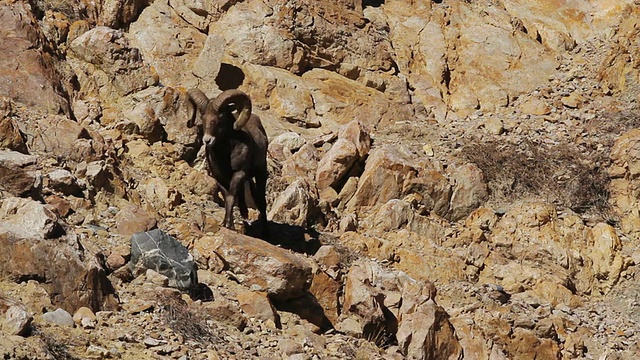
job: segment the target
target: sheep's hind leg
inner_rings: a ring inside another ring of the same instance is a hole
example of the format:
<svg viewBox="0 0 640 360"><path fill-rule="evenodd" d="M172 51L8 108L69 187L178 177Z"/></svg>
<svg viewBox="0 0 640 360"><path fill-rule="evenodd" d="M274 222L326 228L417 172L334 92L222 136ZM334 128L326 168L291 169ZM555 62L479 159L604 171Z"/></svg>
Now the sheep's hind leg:
<svg viewBox="0 0 640 360"><path fill-rule="evenodd" d="M245 176L244 172L240 171L233 174L231 179L229 188L225 197L225 213L224 226L230 229L235 230L233 218L233 208L238 195L238 191L242 189L242 184L244 180Z"/></svg>
<svg viewBox="0 0 640 360"><path fill-rule="evenodd" d="M267 172L256 176L255 180L255 187L252 186L253 197L257 207L259 211L259 221L263 227L263 235L265 238L268 234L267 208L266 195Z"/></svg>

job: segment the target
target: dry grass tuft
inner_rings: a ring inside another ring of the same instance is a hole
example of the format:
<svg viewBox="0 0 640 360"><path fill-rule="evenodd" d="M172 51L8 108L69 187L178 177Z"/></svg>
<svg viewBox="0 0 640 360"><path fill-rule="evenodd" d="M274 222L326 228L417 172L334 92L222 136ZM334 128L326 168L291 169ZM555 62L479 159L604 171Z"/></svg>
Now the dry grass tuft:
<svg viewBox="0 0 640 360"><path fill-rule="evenodd" d="M213 330L211 325L207 323L207 317L205 313L201 313L189 308L188 304L182 299L169 296L160 296L158 300L159 307L163 322L177 334L182 335L186 340L190 340L198 342L202 344L218 344L224 341L219 337L218 332Z"/></svg>
<svg viewBox="0 0 640 360"><path fill-rule="evenodd" d="M515 200L533 196L546 198L559 206L569 208L578 213L588 213L606 214L608 210L608 190L609 180L606 170L609 162L608 157L609 151L598 151L584 147L580 148L572 144L558 144L538 143L528 140L515 144L494 140L469 142L462 147L461 154L468 160L474 163L482 170L495 203L509 203Z"/></svg>
<svg viewBox="0 0 640 360"><path fill-rule="evenodd" d="M33 334L34 335L41 339L45 346L44 351L47 355L56 360L79 360L80 358L73 356L69 351L68 347L61 341L55 338L51 335L35 327Z"/></svg>

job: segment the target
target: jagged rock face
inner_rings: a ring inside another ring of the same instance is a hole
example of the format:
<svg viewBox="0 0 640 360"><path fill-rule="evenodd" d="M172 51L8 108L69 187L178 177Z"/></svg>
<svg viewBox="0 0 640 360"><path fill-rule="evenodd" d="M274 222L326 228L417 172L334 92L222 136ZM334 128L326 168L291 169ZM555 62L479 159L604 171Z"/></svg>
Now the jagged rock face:
<svg viewBox="0 0 640 360"><path fill-rule="evenodd" d="M140 51L136 48L132 47L122 32L106 27L97 27L82 34L70 43L70 63L78 77L83 97L99 97L106 101L110 101L129 94L155 84L158 80L148 65L144 64Z"/></svg>
<svg viewBox="0 0 640 360"><path fill-rule="evenodd" d="M131 258L129 265L135 275L139 269L144 270L151 269L168 278L168 285L179 289L186 290L192 289L197 283L197 274L194 260L192 256L184 246L173 237L165 233L160 228L146 232L133 234L131 237Z"/></svg>
<svg viewBox="0 0 640 360"><path fill-rule="evenodd" d="M2 201L2 219L0 223L0 241L3 249L0 260L4 264L2 268L2 276L17 281L25 281L29 279L38 279L50 295L52 303L72 311L81 306L87 306L97 310L115 307L114 291L103 268L89 252L81 247L76 234L66 233L55 214L43 205L33 201L10 198Z"/></svg>
<svg viewBox="0 0 640 360"><path fill-rule="evenodd" d="M9 4L7 3L0 4L0 31L5 34L0 49L4 55L0 61L0 95L30 106L36 106L52 113L68 112L69 104L58 91L61 86L60 77L56 71L54 61L50 55L43 51L43 38L31 9L29 5L23 2Z"/></svg>

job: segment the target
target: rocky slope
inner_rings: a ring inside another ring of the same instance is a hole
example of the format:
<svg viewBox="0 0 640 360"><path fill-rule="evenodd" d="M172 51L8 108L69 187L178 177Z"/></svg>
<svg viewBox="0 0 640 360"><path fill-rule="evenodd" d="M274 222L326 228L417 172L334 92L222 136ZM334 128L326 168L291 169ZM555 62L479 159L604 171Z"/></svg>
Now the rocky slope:
<svg viewBox="0 0 640 360"><path fill-rule="evenodd" d="M640 4L632 0L597 1L519 0L439 1L286 1L104 0L98 1L0 0L0 99L0 353L3 358L34 359L250 359L636 359L640 354L640 229L637 165L640 161ZM199 153L201 131L185 90L195 86L211 97L228 88L240 88L250 95L269 135L269 237L257 240L252 224L236 222L237 232L220 228L224 210Z"/></svg>

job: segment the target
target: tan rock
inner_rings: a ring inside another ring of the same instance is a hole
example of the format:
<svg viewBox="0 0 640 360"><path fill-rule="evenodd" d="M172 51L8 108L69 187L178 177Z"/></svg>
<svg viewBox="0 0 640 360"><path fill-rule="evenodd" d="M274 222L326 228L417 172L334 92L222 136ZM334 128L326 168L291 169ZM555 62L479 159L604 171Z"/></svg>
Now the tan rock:
<svg viewBox="0 0 640 360"><path fill-rule="evenodd" d="M97 322L97 318L93 311L87 307L81 307L73 314L73 319L76 325L77 326L88 329L92 329L96 327Z"/></svg>
<svg viewBox="0 0 640 360"><path fill-rule="evenodd" d="M79 244L75 234L71 234L53 239L27 237L17 238L2 229L0 233L0 245L3 250L0 254L0 263L4 264L0 270L0 276L16 279L25 278L51 278L52 282L40 284L51 297L51 302L56 306L72 310L84 306L90 307L96 310L113 308L118 304L113 294L113 289L102 267L97 261L97 256ZM76 279L85 279L80 283Z"/></svg>
<svg viewBox="0 0 640 360"><path fill-rule="evenodd" d="M640 168L637 164L640 159L640 130L635 129L629 131L618 138L612 147L610 156L613 163L609 173L613 177L609 186L611 203L614 210L621 218L620 227L623 233L635 239L640 239L640 217L636 211L638 202L637 198L634 194L640 189L640 183L636 180L640 174Z"/></svg>
<svg viewBox="0 0 640 360"><path fill-rule="evenodd" d="M530 98L526 100L526 101L519 105L520 110L523 114L536 115L536 116L547 115L551 113L551 109L549 105L542 99L536 98Z"/></svg>
<svg viewBox="0 0 640 360"><path fill-rule="evenodd" d="M134 205L129 205L120 210L115 217L117 233L126 237L134 234L135 233L149 231L156 227L157 222L155 218L148 213L143 209Z"/></svg>
<svg viewBox="0 0 640 360"><path fill-rule="evenodd" d="M503 133L504 129L504 128L502 120L496 117L491 116L486 118L484 125L485 130L489 133L493 135L499 135Z"/></svg>
<svg viewBox="0 0 640 360"><path fill-rule="evenodd" d="M409 180L404 189L404 194L413 194L418 195L417 201L424 210L434 212L440 216L446 216L449 210L452 193L452 187L448 179L441 173L433 169L427 169L419 174L417 178Z"/></svg>
<svg viewBox="0 0 640 360"><path fill-rule="evenodd" d="M413 312L404 316L399 328L397 336L398 340L398 345L404 355L408 358L425 360L435 358L453 360L458 360L463 358L463 351L462 347L458 341L455 330L448 319L449 317L444 309L432 301L428 301L421 305Z"/></svg>
<svg viewBox="0 0 640 360"><path fill-rule="evenodd" d="M562 305L567 306L571 308L575 308L582 305L582 302L579 297L573 294L570 290L563 286L549 281L541 281L533 287L532 291L554 307Z"/></svg>
<svg viewBox="0 0 640 360"><path fill-rule="evenodd" d="M0 149L5 149L17 151L24 153L26 153L27 149L19 129L15 121L10 117L12 104L10 100L6 98L0 98Z"/></svg>
<svg viewBox="0 0 640 360"><path fill-rule="evenodd" d="M357 148L352 142L345 139L338 139L328 152L319 160L316 176L316 181L319 189L323 189L330 186L335 186L350 169L353 164L357 159Z"/></svg>
<svg viewBox="0 0 640 360"><path fill-rule="evenodd" d="M401 197L404 187L404 183L408 183L415 175L418 171L416 161L411 153L406 149L401 147L383 146L372 150L366 162L364 171L360 178L356 192L349 201L348 208L352 209L357 206L370 206L385 203L392 199ZM403 183L400 183L398 179L403 179Z"/></svg>
<svg viewBox="0 0 640 360"><path fill-rule="evenodd" d="M97 6L93 3L90 4L97 7L93 10L99 13L98 18L98 24L114 28L125 27L135 19L144 6L143 3L133 0L104 0L101 6Z"/></svg>
<svg viewBox="0 0 640 360"><path fill-rule="evenodd" d="M570 95L562 97L561 101L563 105L569 108L580 108L584 102L585 100L579 93L574 91Z"/></svg>
<svg viewBox="0 0 640 360"><path fill-rule="evenodd" d="M264 20L273 14L272 10L267 4L260 2L244 2L237 4L229 9L220 20L212 23L209 29L209 34L220 34L224 39L224 46L225 53L232 57L236 57L244 61L259 65L274 66L282 69L295 70L300 68L300 58L296 56L297 48L295 42L288 38L272 23Z"/></svg>
<svg viewBox="0 0 640 360"><path fill-rule="evenodd" d="M182 194L176 189L168 185L166 181L159 177L155 177L148 179L139 185L139 188L146 199L159 212L173 209L181 203L183 202Z"/></svg>
<svg viewBox="0 0 640 360"><path fill-rule="evenodd" d="M30 150L30 154L53 154L75 162L87 162L96 161L104 158L106 150L106 145L103 137L96 132L91 131L74 121L62 116L51 115L47 117L35 119L26 123L26 131L34 135L33 137L29 137L26 144Z"/></svg>
<svg viewBox="0 0 640 360"><path fill-rule="evenodd" d="M0 233L11 236L17 239L51 239L61 236L64 232L58 218L50 208L35 201L29 199L15 198L5 199L2 203L0 209Z"/></svg>
<svg viewBox="0 0 640 360"><path fill-rule="evenodd" d="M357 150L357 154L360 159L364 158L368 155L371 148L371 138L369 132L365 127L360 121L355 120L346 124L341 127L338 133L338 138L347 140L354 144Z"/></svg>
<svg viewBox="0 0 640 360"><path fill-rule="evenodd" d="M312 97L308 89L300 85L296 87L285 87L279 86L272 90L269 102L271 111L273 111L281 118L292 123L305 124L308 114L314 105Z"/></svg>
<svg viewBox="0 0 640 360"><path fill-rule="evenodd" d="M498 219L497 215L495 213L492 209L484 207L480 207L469 214L465 221L465 225L468 227L475 227L479 228L483 230L492 230Z"/></svg>
<svg viewBox="0 0 640 360"><path fill-rule="evenodd" d="M339 295L342 285L340 282L334 279L322 271L318 271L314 276L309 291L321 306L324 314L332 324L336 324L340 312Z"/></svg>
<svg viewBox="0 0 640 360"><path fill-rule="evenodd" d="M11 336L16 335L23 336L27 336L32 329L31 324L33 320L33 315L29 312L24 304L18 301L12 299L0 293L0 331Z"/></svg>
<svg viewBox="0 0 640 360"><path fill-rule="evenodd" d="M246 315L251 318L255 318L266 322L270 320L276 324L279 329L281 327L280 318L275 308L269 299L266 292L245 291L237 294L237 298L241 308Z"/></svg>
<svg viewBox="0 0 640 360"><path fill-rule="evenodd" d="M601 287L604 292L608 292L619 280L621 271L624 269L625 263L622 253L622 243L616 233L614 228L607 224L599 223L592 230L592 238L593 244L589 256L592 261L592 266L595 277L601 280Z"/></svg>
<svg viewBox="0 0 640 360"><path fill-rule="evenodd" d="M309 183L305 179L300 179L295 181L284 190L277 198L269 211L268 216L272 221L293 225L306 226L313 217L317 205L318 197L314 192Z"/></svg>
<svg viewBox="0 0 640 360"><path fill-rule="evenodd" d="M35 189L40 181L40 177L37 171L37 157L32 155L26 155L15 151L0 149L0 189L16 196L20 196Z"/></svg>
<svg viewBox="0 0 640 360"><path fill-rule="evenodd" d="M314 180L316 175L319 158L319 154L316 148L311 144L305 144L296 152L285 160L282 165L282 173L283 179L289 183L291 183L300 177L304 177L310 181Z"/></svg>
<svg viewBox="0 0 640 360"><path fill-rule="evenodd" d="M461 166L455 166L448 169L450 180L453 184L448 216L446 217L454 221L461 219L467 216L474 210L483 204L488 198L488 189L481 171L475 164L466 164Z"/></svg>
<svg viewBox="0 0 640 360"><path fill-rule="evenodd" d="M235 303L223 297L218 297L212 302L204 302L202 305L212 320L231 325L240 330L245 328L247 321L239 306Z"/></svg>
<svg viewBox="0 0 640 360"><path fill-rule="evenodd" d="M558 344L550 339L539 339L534 332L530 330L521 328L515 328L513 335L513 341L509 343L508 348L509 353L516 353L523 358L544 358L551 359L560 357L560 350Z"/></svg>
<svg viewBox="0 0 640 360"><path fill-rule="evenodd" d="M194 247L205 260L214 256L213 252L222 258L229 268L236 276L241 283L249 287L255 287L269 294L270 298L280 300L300 296L310 285L312 278L310 265L301 257L286 250L267 243L261 240L235 233L222 228L214 237L205 237L195 242Z"/></svg>

